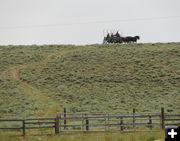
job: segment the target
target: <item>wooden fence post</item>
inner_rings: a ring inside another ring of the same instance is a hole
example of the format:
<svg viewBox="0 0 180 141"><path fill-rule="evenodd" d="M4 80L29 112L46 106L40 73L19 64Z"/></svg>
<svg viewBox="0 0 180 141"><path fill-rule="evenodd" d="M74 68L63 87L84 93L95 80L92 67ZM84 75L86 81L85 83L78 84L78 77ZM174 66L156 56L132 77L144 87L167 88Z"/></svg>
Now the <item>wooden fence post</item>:
<svg viewBox="0 0 180 141"><path fill-rule="evenodd" d="M89 121L87 116L86 118L86 131L90 130L89 129Z"/></svg>
<svg viewBox="0 0 180 141"><path fill-rule="evenodd" d="M110 118L108 113L108 132L110 129Z"/></svg>
<svg viewBox="0 0 180 141"><path fill-rule="evenodd" d="M25 136L25 119L24 121L23 119L22 124L23 136Z"/></svg>
<svg viewBox="0 0 180 141"><path fill-rule="evenodd" d="M106 125L107 127L106 118L107 114L106 114L104 119L105 121L104 126L105 124L105 132L107 130Z"/></svg>
<svg viewBox="0 0 180 141"><path fill-rule="evenodd" d="M136 126L135 126L136 124L135 121L136 123L135 118L135 113L136 111L134 107L133 112L133 127L135 130Z"/></svg>
<svg viewBox="0 0 180 141"><path fill-rule="evenodd" d="M123 131L123 117L121 117L120 120L121 120L120 123L121 127L121 131Z"/></svg>
<svg viewBox="0 0 180 141"><path fill-rule="evenodd" d="M82 133L84 130L84 117L82 113L82 125L81 129L82 127Z"/></svg>
<svg viewBox="0 0 180 141"><path fill-rule="evenodd" d="M149 119L149 127L152 131L152 116L150 114Z"/></svg>
<svg viewBox="0 0 180 141"><path fill-rule="evenodd" d="M162 106L161 111L161 127L163 131L165 128L165 121L164 108Z"/></svg>
<svg viewBox="0 0 180 141"><path fill-rule="evenodd" d="M59 122L59 132L61 132L61 115L60 113Z"/></svg>
<svg viewBox="0 0 180 141"><path fill-rule="evenodd" d="M55 119L55 134L59 134L59 116L57 115Z"/></svg>
<svg viewBox="0 0 180 141"><path fill-rule="evenodd" d="M66 129L66 108L64 108L64 129Z"/></svg>

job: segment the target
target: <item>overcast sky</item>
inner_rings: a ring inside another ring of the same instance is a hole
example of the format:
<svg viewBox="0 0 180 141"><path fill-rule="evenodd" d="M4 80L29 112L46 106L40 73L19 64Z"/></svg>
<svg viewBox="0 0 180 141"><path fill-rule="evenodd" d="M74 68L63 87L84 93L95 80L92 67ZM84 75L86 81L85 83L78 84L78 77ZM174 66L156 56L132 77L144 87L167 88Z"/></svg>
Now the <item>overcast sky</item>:
<svg viewBox="0 0 180 141"><path fill-rule="evenodd" d="M180 0L0 0L0 45L17 44L87 44L102 43L104 30L105 35L107 30L112 31L118 30L122 36L132 36L139 35L141 39L139 42L180 42Z"/></svg>

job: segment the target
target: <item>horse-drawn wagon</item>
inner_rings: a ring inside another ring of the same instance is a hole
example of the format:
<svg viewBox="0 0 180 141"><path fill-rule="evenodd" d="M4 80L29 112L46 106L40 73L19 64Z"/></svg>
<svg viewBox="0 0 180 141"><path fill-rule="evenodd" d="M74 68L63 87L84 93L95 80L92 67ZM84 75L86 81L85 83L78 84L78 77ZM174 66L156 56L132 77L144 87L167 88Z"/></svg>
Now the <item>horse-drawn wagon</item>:
<svg viewBox="0 0 180 141"><path fill-rule="evenodd" d="M134 42L138 42L136 41L140 39L140 37L139 36L135 36L133 37L129 36L125 37L119 36L121 35L117 32L116 34L111 33L111 35L108 33L106 37L104 37L103 42L103 44L112 43L122 43L125 42L123 43Z"/></svg>
<svg viewBox="0 0 180 141"><path fill-rule="evenodd" d="M122 39L119 33L118 32L115 34L111 33L111 35L108 33L106 37L104 37L103 44L112 43L122 43Z"/></svg>
<svg viewBox="0 0 180 141"><path fill-rule="evenodd" d="M122 43L122 38L121 37L113 36L111 37L104 37L103 44L112 43Z"/></svg>

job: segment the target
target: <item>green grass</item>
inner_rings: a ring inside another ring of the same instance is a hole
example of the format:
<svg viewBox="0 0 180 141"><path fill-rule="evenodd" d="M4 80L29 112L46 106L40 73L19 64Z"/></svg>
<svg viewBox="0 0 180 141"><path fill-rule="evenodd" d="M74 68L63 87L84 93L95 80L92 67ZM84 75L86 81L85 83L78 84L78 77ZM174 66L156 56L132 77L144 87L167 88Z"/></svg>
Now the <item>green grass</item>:
<svg viewBox="0 0 180 141"><path fill-rule="evenodd" d="M164 141L164 132L140 132L138 133L94 133L84 134L68 135L50 136L51 137L45 136L41 136L35 137L31 136L23 138L24 137L13 137L1 136L1 141L22 141L20 140L27 141L50 141L48 140L55 141Z"/></svg>
<svg viewBox="0 0 180 141"><path fill-rule="evenodd" d="M67 107L68 112L132 112L132 108L136 108L138 112L159 112L161 107L165 107L165 112L172 113L180 113L180 55L180 43L158 43L154 44L122 44L77 46L67 45L21 46L0 46L0 118L7 117L11 118L13 117L52 116L61 111L63 107Z"/></svg>

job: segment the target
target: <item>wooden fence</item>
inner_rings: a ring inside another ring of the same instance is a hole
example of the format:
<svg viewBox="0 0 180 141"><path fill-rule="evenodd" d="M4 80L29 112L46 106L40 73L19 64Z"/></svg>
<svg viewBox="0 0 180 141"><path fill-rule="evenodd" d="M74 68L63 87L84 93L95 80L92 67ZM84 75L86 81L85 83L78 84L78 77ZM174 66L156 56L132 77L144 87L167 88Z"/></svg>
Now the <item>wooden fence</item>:
<svg viewBox="0 0 180 141"><path fill-rule="evenodd" d="M132 113L77 113L66 113L66 109L64 109L64 113L59 114L55 117L49 118L39 118L17 119L0 119L0 123L5 122L19 122L21 125L14 127L1 127L0 125L0 130L22 130L22 135L25 136L26 134L26 130L35 129L44 129L48 128L53 129L55 134L83 133L98 132L134 132L143 131L141 130L137 130L142 126L147 127L145 131L151 131L153 127L158 127L159 125L160 129L164 129L166 125L167 126L180 126L180 114L165 114L164 112L164 108L161 108L161 112L159 113L136 113L135 109L134 108ZM152 130L155 131L161 131L159 130Z"/></svg>

